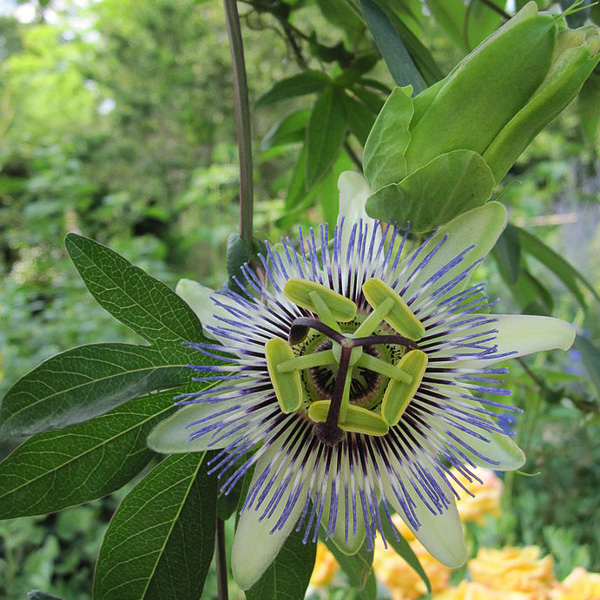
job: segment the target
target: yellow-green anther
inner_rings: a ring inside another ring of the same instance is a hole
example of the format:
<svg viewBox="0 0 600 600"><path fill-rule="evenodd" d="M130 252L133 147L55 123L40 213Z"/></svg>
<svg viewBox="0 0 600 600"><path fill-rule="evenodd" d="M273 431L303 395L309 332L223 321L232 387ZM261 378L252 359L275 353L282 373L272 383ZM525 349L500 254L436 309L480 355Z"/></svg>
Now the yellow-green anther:
<svg viewBox="0 0 600 600"><path fill-rule="evenodd" d="M428 163L437 156L458 149L466 149L482 154L512 117L524 106L545 77L551 63L557 30L556 20L551 14L538 14L536 5L532 2L478 47L449 74L425 112L421 113L420 103L415 98L415 114L417 118L410 128L411 140L405 155L409 173Z"/></svg>
<svg viewBox="0 0 600 600"><path fill-rule="evenodd" d="M297 370L286 372L282 372L277 368L280 364L288 362L294 358L293 352L289 345L282 338L274 338L265 343L265 354L268 370L278 402L283 413L288 414L296 411L302 406L302 386L300 376Z"/></svg>
<svg viewBox="0 0 600 600"><path fill-rule="evenodd" d="M564 30L558 34L556 48L551 66L544 80L527 103L502 130L486 150L483 156L493 172L496 181L500 181L533 138L569 104L577 95L584 83L600 60L600 33L597 27L591 26L575 30Z"/></svg>
<svg viewBox="0 0 600 600"><path fill-rule="evenodd" d="M378 414L366 409L349 404L344 421L340 418L338 425L342 430L349 432L360 433L367 435L382 436L388 433L390 427L383 418ZM325 422L331 405L329 399L312 403L309 408L309 417L315 422Z"/></svg>
<svg viewBox="0 0 600 600"><path fill-rule="evenodd" d="M317 314L323 322L333 328L337 321L344 322L351 321L356 316L356 306L353 301L318 283L297 279L289 279L286 283L283 290L285 296L295 304ZM332 317L333 323L325 320Z"/></svg>
<svg viewBox="0 0 600 600"><path fill-rule="evenodd" d="M381 305L389 299L393 299L393 306L389 312L384 316L384 320L395 330L402 335L412 340L418 340L425 334L425 328L401 297L389 286L379 279L373 278L363 284L362 288L365 296L371 307L376 310Z"/></svg>
<svg viewBox="0 0 600 600"><path fill-rule="evenodd" d="M365 353L363 353L356 365L380 374L386 377L408 384L412 382L412 375L402 370L398 367L387 362Z"/></svg>
<svg viewBox="0 0 600 600"><path fill-rule="evenodd" d="M363 322L357 329L354 334L355 338L369 336L380 324L384 318L394 306L394 299L388 298L381 303Z"/></svg>
<svg viewBox="0 0 600 600"><path fill-rule="evenodd" d="M276 369L281 373L287 373L296 370L302 370L327 365L332 365L337 363L332 350L323 351L299 356L278 364Z"/></svg>
<svg viewBox="0 0 600 600"><path fill-rule="evenodd" d="M410 374L412 378L411 384L407 384L396 380L391 380L387 388L382 401L381 413L384 420L392 426L397 424L417 390L420 384L426 369L428 361L427 355L423 352L419 350L411 350L401 358L398 364L399 369Z"/></svg>

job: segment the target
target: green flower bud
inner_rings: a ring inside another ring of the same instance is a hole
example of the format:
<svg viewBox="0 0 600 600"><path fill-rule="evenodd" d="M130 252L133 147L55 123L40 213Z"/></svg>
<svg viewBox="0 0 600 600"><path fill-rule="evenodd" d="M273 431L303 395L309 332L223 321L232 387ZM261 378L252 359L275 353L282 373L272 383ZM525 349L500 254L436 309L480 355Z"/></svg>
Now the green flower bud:
<svg viewBox="0 0 600 600"><path fill-rule="evenodd" d="M415 99L415 121L410 126L411 140L406 153L409 174L439 155L459 149L467 149L482 154L516 113L523 107L544 79L551 64L557 32L557 22L555 16L538 13L537 5L531 1L519 13L485 41L449 74L433 99L430 90L425 102Z"/></svg>
<svg viewBox="0 0 600 600"><path fill-rule="evenodd" d="M544 80L527 103L500 132L484 153L483 157L490 167L497 182L501 180L519 156L537 134L567 106L577 95L584 83L600 60L600 31L595 25L575 30L564 30L558 34L556 48L551 66Z"/></svg>

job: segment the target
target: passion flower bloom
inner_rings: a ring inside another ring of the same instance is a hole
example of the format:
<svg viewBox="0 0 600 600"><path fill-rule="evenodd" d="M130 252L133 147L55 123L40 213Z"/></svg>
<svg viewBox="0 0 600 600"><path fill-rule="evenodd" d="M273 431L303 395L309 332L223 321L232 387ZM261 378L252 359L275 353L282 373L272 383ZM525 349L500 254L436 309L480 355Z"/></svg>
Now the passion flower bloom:
<svg viewBox="0 0 600 600"><path fill-rule="evenodd" d="M476 464L499 470L520 468L525 456L509 436L508 395L498 378L507 370L493 366L499 361L541 350L570 347L574 334L570 324L546 317L491 315L483 284L469 285L471 273L494 245L506 222L505 208L493 202L464 214L445 225L414 251L408 252L407 233L392 225L385 227L365 216L364 205L371 192L361 175L345 172L340 179L340 219L332 232L325 225L300 236L299 253L287 239L277 248L268 245L262 261L265 282L247 265L238 284L244 294L229 290L213 292L191 282L183 282L177 290L198 313L206 331L217 341L190 344L219 363L195 367L208 387L178 399L186 406L152 430L148 445L162 453L218 450L209 463L222 481L221 490L226 494L250 472L252 476L234 539L231 560L235 579L244 590L252 586L268 567L293 529L304 531L304 541L316 541L320 530L349 555L365 543L372 550L377 532L395 511L424 546L438 561L453 567L465 562L467 554L455 501L462 486L450 470L452 466L468 477Z"/></svg>

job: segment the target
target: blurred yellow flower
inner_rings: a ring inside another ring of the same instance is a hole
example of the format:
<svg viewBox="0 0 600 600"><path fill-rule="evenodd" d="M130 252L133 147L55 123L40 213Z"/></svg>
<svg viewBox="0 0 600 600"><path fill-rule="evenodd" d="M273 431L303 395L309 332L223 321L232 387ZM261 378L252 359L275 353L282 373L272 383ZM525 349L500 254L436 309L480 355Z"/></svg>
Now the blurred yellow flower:
<svg viewBox="0 0 600 600"><path fill-rule="evenodd" d="M553 571L553 558L549 555L541 559L539 547L531 546L524 548L506 547L498 550L494 549L480 549L476 558L468 562L468 567L472 580L494 590L506 592L520 592L528 594L527 598L533 600L546 600L550 589L556 583Z"/></svg>
<svg viewBox="0 0 600 600"><path fill-rule="evenodd" d="M324 543L318 541L315 563L310 581L310 585L317 587L329 585L339 567L338 563L332 553L329 551Z"/></svg>
<svg viewBox="0 0 600 600"><path fill-rule="evenodd" d="M482 483L474 479L470 482L462 475L457 471L453 469L453 473L464 487L475 496L471 496L458 488L460 493L461 497L457 502L457 508L462 522L475 522L479 524L483 524L485 516L489 514L495 517L500 517L500 502L502 491L502 481L490 470L482 468L470 469L474 475L482 481Z"/></svg>
<svg viewBox="0 0 600 600"><path fill-rule="evenodd" d="M501 591L492 589L480 583L468 581L462 581L457 588L452 588L434 596L434 600L530 600L538 597L528 593L513 591Z"/></svg>
<svg viewBox="0 0 600 600"><path fill-rule="evenodd" d="M570 575L561 583L556 586L550 593L551 600L600 600L600 573L590 573L583 568L579 567L574 569Z"/></svg>
<svg viewBox="0 0 600 600"><path fill-rule="evenodd" d="M427 592L425 585L418 574L390 547L385 548L381 539L377 538L375 545L373 567L378 579L387 586L394 600L415 600ZM402 522L398 515L394 515L392 519L400 532L407 540L421 563L430 580L434 593L444 589L448 586L450 569L439 562L428 553L425 549L414 537Z"/></svg>

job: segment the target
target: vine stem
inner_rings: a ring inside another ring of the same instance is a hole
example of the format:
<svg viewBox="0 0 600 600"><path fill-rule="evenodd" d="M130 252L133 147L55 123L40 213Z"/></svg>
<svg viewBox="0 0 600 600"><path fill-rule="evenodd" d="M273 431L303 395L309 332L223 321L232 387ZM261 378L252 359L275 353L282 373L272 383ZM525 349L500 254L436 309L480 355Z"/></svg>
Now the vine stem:
<svg viewBox="0 0 600 600"><path fill-rule="evenodd" d="M229 600L228 589L228 577L226 561L226 548L224 522L221 518L217 517L216 522L215 555L215 559L217 575L217 582L218 600Z"/></svg>
<svg viewBox="0 0 600 600"><path fill-rule="evenodd" d="M224 0L224 4L233 70L233 82L235 105L236 126L239 157L240 179L240 236L245 243L250 257L253 253L253 171L249 99L244 54L239 15L237 8L236 0Z"/></svg>

